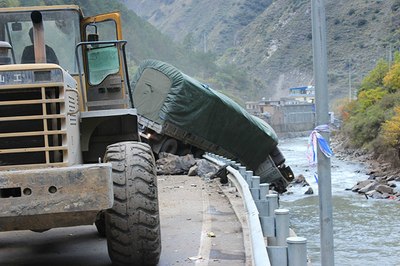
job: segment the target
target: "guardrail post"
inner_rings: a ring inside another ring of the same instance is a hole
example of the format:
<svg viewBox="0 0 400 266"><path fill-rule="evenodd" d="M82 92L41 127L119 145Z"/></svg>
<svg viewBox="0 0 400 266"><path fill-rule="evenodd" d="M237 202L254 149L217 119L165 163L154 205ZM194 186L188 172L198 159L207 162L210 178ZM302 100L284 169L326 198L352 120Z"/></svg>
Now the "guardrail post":
<svg viewBox="0 0 400 266"><path fill-rule="evenodd" d="M270 216L274 217L275 215L274 211L276 210L274 209L278 209L278 195L276 194L267 194L266 197L268 201L269 207L269 216Z"/></svg>
<svg viewBox="0 0 400 266"><path fill-rule="evenodd" d="M254 201L259 201L260 199L260 177L258 176L252 176L251 181L251 186L250 190Z"/></svg>
<svg viewBox="0 0 400 266"><path fill-rule="evenodd" d="M286 246L267 246L267 252L270 260L271 266L287 266L288 264L288 251Z"/></svg>
<svg viewBox="0 0 400 266"><path fill-rule="evenodd" d="M264 217L267 217L269 214L269 209L268 202L266 198L267 193L268 195L269 188L269 184L267 183L263 183L259 185L260 189L259 192L260 198L259 200L255 202L258 210L261 224L262 225L264 221L260 218Z"/></svg>
<svg viewBox="0 0 400 266"><path fill-rule="evenodd" d="M258 226L258 233L261 228L265 238L266 236L269 244L265 247L264 237L255 234L252 242L253 252L253 257L258 259L256 265L289 266L307 266L307 255L306 238L298 237L287 237L289 234L289 211L285 209L279 209L278 194L269 194L269 183L260 184L259 176L253 176L253 171L246 171L246 168L237 163L218 155L209 154L207 159L218 158L226 164L235 163L238 168L238 175L235 171L231 172L239 183L240 187L245 199L251 199L253 196L253 206L250 200L244 201L246 209L250 210L247 216L252 225ZM254 215L249 215L250 213L255 214L258 210L260 223L254 220ZM262 256L254 256L254 254L262 254ZM250 191L246 189L246 182ZM237 178L239 173L242 178Z"/></svg>
<svg viewBox="0 0 400 266"><path fill-rule="evenodd" d="M269 235L271 236L267 237L268 245L271 246L277 246L276 241L276 233L275 214L275 210L278 209L278 195L276 194L268 194L266 197L268 202L269 210L269 217L273 218L272 219L272 222L270 222L270 226L273 227L269 230L273 230L273 235Z"/></svg>
<svg viewBox="0 0 400 266"><path fill-rule="evenodd" d="M266 197L269 193L269 183L261 183L260 186L260 199L266 199Z"/></svg>
<svg viewBox="0 0 400 266"><path fill-rule="evenodd" d="M246 167L242 166L239 166L239 172L242 177L245 178L246 174Z"/></svg>
<svg viewBox="0 0 400 266"><path fill-rule="evenodd" d="M249 170L247 170L246 173L245 179L249 187L250 189L251 187L251 179L253 175L253 171Z"/></svg>
<svg viewBox="0 0 400 266"><path fill-rule="evenodd" d="M289 210L285 209L277 209L273 212L275 212L276 228L276 245L281 246L286 246L287 244L286 240L289 236Z"/></svg>
<svg viewBox="0 0 400 266"><path fill-rule="evenodd" d="M302 237L289 237L287 238L288 250L288 266L307 266L307 246L306 248L307 239Z"/></svg>
<svg viewBox="0 0 400 266"><path fill-rule="evenodd" d="M278 208L277 198L277 194L267 194L266 196L265 194L265 199L266 203L264 208L259 208L264 210L262 217L260 214L260 221L263 233L263 234L268 240L268 244L270 245L274 242L275 236L275 225L274 210Z"/></svg>

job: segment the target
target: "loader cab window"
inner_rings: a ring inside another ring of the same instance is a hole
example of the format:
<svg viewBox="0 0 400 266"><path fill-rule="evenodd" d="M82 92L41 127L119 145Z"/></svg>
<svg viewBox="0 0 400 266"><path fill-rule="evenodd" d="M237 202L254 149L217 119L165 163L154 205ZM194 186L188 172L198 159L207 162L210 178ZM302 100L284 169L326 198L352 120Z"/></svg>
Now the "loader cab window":
<svg viewBox="0 0 400 266"><path fill-rule="evenodd" d="M120 69L120 65L119 50L116 44L95 44L87 46L88 73L89 84L93 86L97 86L107 78L107 76L118 73ZM117 40L116 23L112 20L107 20L100 23L94 23L86 25L85 31L88 41L108 41Z"/></svg>
<svg viewBox="0 0 400 266"><path fill-rule="evenodd" d="M102 41L117 40L116 24L115 21L111 20L106 20L108 21L103 21L99 23L94 23L86 25L85 32L88 39L90 39L89 35L90 36L97 36L97 41Z"/></svg>
<svg viewBox="0 0 400 266"><path fill-rule="evenodd" d="M120 66L118 51L117 47L114 45L108 46L97 47L87 51L89 52L87 54L88 59L89 81L90 85L98 85L109 75L118 73Z"/></svg>
<svg viewBox="0 0 400 266"><path fill-rule="evenodd" d="M79 25L80 15L77 10L70 9L66 10L44 10L40 11L43 19L44 34L45 44L53 49L54 53L58 59L59 65L71 74L75 74L79 73L75 59L75 45L80 42L80 29ZM11 59L13 64L17 64L24 63L22 56L26 47L32 46L32 42L29 33L30 29L34 26L31 20L31 11L20 11L0 14L0 41L8 41L12 47Z"/></svg>

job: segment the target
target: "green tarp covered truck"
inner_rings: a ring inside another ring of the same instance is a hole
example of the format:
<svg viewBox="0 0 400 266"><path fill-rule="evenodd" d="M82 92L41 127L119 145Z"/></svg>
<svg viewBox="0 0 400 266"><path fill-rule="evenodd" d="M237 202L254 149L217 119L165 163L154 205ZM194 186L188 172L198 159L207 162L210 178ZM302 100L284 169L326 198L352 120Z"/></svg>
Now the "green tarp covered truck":
<svg viewBox="0 0 400 266"><path fill-rule="evenodd" d="M262 183L268 182L279 192L284 191L287 185L293 178L293 174L289 167L284 164L285 160L277 146L278 140L274 130L264 121L250 114L230 98L216 91L183 73L173 66L169 64L155 60L146 60L140 66L131 83L134 103L138 113L138 119L142 129L142 136L147 139L155 154L166 152L182 155L190 152L199 156L203 151L212 152L240 162L260 177Z"/></svg>

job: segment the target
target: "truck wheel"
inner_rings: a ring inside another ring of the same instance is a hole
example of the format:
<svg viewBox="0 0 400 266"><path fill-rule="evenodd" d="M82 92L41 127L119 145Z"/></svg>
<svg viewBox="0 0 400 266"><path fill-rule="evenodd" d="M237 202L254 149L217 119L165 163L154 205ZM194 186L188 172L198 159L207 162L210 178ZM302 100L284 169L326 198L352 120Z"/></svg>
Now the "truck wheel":
<svg viewBox="0 0 400 266"><path fill-rule="evenodd" d="M112 208L106 211L105 216L105 222L108 252L113 265L123 266L132 265L155 265L158 263L161 251L161 241L159 211L157 188L157 179L153 154L150 147L146 143L130 142L122 142L108 146L105 157L105 161L112 163L112 170L114 194L114 203Z"/></svg>
<svg viewBox="0 0 400 266"><path fill-rule="evenodd" d="M163 142L162 147L161 146L160 152L164 152L176 155L178 150L178 144L177 140L170 138Z"/></svg>

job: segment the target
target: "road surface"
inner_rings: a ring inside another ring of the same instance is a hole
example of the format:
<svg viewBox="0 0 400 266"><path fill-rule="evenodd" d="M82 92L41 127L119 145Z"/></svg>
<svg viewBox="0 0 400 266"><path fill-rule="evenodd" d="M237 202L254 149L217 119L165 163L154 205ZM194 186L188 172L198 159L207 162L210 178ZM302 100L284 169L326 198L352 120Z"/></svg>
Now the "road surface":
<svg viewBox="0 0 400 266"><path fill-rule="evenodd" d="M183 176L159 176L158 181L162 242L162 251L159 266L174 265L250 265L251 260L248 256L248 247L244 244L248 238L247 229L244 222L242 206L236 192L229 188L223 188L224 194L217 181L207 182L198 177L191 177ZM37 233L29 231L5 232L0 232L0 266L31 266L35 265L48 266L111 266L107 251L106 239L98 237L95 226L81 226L77 227L52 229L42 233ZM235 215L228 198L234 203L234 207L239 215Z"/></svg>

